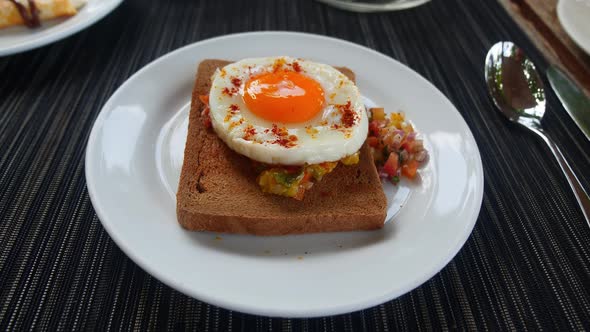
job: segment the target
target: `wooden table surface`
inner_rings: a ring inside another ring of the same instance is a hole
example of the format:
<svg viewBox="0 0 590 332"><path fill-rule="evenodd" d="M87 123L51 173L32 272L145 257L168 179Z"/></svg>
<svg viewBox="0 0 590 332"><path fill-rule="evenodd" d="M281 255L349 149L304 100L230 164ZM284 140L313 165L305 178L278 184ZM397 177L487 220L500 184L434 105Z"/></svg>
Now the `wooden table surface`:
<svg viewBox="0 0 590 332"><path fill-rule="evenodd" d="M586 54L567 34L559 21L556 8L559 0L499 0L506 10L515 20L529 37L535 45L543 54L548 62L557 66L564 71L581 86L588 96L590 96L590 55Z"/></svg>

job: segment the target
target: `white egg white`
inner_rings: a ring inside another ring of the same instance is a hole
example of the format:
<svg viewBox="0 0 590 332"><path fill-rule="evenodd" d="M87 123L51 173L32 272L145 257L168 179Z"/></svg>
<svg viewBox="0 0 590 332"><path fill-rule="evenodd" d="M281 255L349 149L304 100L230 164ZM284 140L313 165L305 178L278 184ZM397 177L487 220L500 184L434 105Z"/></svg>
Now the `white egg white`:
<svg viewBox="0 0 590 332"><path fill-rule="evenodd" d="M212 86L209 97L210 115L215 132L231 149L252 159L266 164L294 165L313 164L339 160L357 152L365 141L368 131L368 118L358 89L354 83L340 72L331 66L310 61L283 56L245 59L231 64L217 71L212 78ZM249 79L258 75L276 70L277 66L282 70L296 70L313 79L320 84L324 92L325 101L323 110L315 117L305 122L284 124L270 122L256 115L250 111L243 100L244 86ZM348 112L353 112L355 120L352 125L342 119L345 107Z"/></svg>

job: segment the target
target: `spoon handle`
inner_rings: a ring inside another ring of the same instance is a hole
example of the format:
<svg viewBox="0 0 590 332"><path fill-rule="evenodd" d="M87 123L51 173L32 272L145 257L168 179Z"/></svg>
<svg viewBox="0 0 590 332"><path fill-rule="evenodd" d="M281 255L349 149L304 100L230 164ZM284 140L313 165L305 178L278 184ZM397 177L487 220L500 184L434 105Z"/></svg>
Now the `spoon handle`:
<svg viewBox="0 0 590 332"><path fill-rule="evenodd" d="M530 128L539 136L540 136L550 149L557 161L567 179L569 184L575 195L577 201L589 226L590 226L590 198L582 186L580 182L568 163L560 150L550 137L544 133L543 129Z"/></svg>

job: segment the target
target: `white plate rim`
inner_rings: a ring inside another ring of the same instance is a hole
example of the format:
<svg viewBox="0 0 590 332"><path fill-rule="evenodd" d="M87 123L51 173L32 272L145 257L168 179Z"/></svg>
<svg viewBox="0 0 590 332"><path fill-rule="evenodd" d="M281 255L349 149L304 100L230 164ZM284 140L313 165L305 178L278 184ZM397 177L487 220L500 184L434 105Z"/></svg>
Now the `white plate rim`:
<svg viewBox="0 0 590 332"><path fill-rule="evenodd" d="M559 0L557 4L557 15L558 19L567 35L575 42L575 44L588 54L590 55L590 39L585 39L580 36L580 33L573 23L572 24L572 19L567 17L565 6L569 6L565 3L571 0Z"/></svg>
<svg viewBox="0 0 590 332"><path fill-rule="evenodd" d="M113 0L113 2L103 8L94 15L83 21L66 29L58 30L50 34L43 37L24 41L12 46L0 48L0 57L16 54L42 47L68 37L87 28L103 18L121 4L124 0Z"/></svg>
<svg viewBox="0 0 590 332"><path fill-rule="evenodd" d="M276 317L319 317L353 312L377 305L396 298L414 289L430 279L444 268L455 256L463 246L471 234L479 215L483 201L484 183L484 176L481 156L474 137L466 122L456 108L440 90L418 73L396 60L388 56L367 47L337 38L308 33L287 31L260 31L237 33L214 37L183 46L162 56L147 64L126 80L109 99L102 108L94 124L88 139L85 161L85 173L89 197L100 221L109 235L120 248L127 255L141 268L168 286L199 300L224 308L235 311L257 315ZM160 273L158 269L151 266L127 244L105 219L104 211L93 181L88 175L93 173L92 151L100 129L104 123L106 114L104 110L112 109L112 104L123 91L126 86L130 85L142 75L149 67L154 66L190 48L205 46L206 44L234 38L246 38L252 35L275 35L284 37L295 36L324 39L344 46L358 48L389 61L393 62L403 70L409 72L419 80L431 87L438 96L443 98L448 105L452 108L458 118L467 129L466 133L475 146L476 172L479 176L477 180L477 190L475 194L475 200L479 203L476 209L471 211L462 237L457 239L453 247L449 248L448 255L421 278L416 279L398 294L384 294L366 301L347 306L334 306L318 312L310 312L305 310L288 312L279 309L275 310L271 309L263 310L253 307L242 306L226 300L222 297L209 296L186 285L180 284Z"/></svg>

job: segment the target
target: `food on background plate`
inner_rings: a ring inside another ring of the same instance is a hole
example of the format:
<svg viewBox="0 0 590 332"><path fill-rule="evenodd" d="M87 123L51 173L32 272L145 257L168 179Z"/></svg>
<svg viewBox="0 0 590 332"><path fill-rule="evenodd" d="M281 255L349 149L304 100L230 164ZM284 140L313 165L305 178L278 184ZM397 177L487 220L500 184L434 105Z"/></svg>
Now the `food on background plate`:
<svg viewBox="0 0 590 332"><path fill-rule="evenodd" d="M25 25L30 28L40 27L41 22L61 17L68 17L77 14L78 10L85 5L86 0L0 0L0 29L3 28L21 25Z"/></svg>
<svg viewBox="0 0 590 332"><path fill-rule="evenodd" d="M199 66L192 99L185 155L177 196L177 216L181 225L190 230L267 235L277 235L335 231L367 230L382 228L386 214L386 199L368 146L365 142L368 130L368 118L354 80L354 75L347 67L339 69L305 60L282 57L243 60L233 64L219 60L204 60Z"/></svg>

